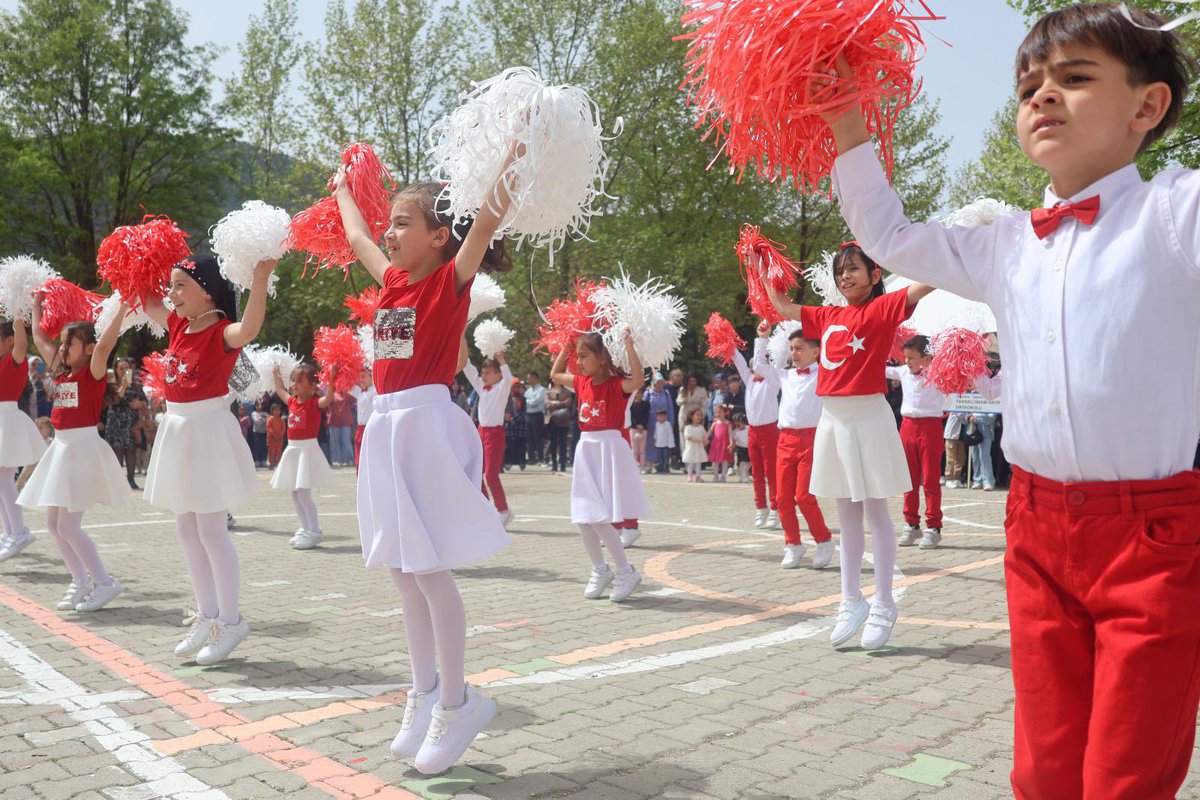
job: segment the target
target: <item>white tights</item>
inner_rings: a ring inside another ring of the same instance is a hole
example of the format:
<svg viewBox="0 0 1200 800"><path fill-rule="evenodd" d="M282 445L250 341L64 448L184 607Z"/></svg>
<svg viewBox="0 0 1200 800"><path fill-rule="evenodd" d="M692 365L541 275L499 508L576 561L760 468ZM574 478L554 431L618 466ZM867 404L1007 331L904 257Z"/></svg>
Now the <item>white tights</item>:
<svg viewBox="0 0 1200 800"><path fill-rule="evenodd" d="M895 531L885 498L869 498L863 501L836 500L840 529L840 555L842 594L845 599L856 599L861 593L861 564L865 549L864 515L872 534L875 586L874 600L884 603L893 603L892 584L896 550Z"/></svg>
<svg viewBox="0 0 1200 800"><path fill-rule="evenodd" d="M81 587L93 584L110 584L113 580L105 567L93 541L82 529L82 520L84 512L70 512L65 507L52 506L46 508L48 528L76 585Z"/></svg>
<svg viewBox="0 0 1200 800"><path fill-rule="evenodd" d="M182 548L200 614L205 617L218 619L222 624L236 625L241 619L239 606L240 568L238 556L227 528L227 515L225 511L208 513L188 513L176 515L176 531Z"/></svg>
<svg viewBox="0 0 1200 800"><path fill-rule="evenodd" d="M619 532L611 523L603 522L591 524L580 524L581 536L586 550L594 568L602 571L607 565L601 547L601 541L608 550L618 570L622 572L628 571L630 566Z"/></svg>
<svg viewBox="0 0 1200 800"><path fill-rule="evenodd" d="M18 536L22 534L25 528L22 508L15 502L18 495L15 482L16 468L4 467L0 470L0 521L3 525L4 532L10 536Z"/></svg>
<svg viewBox="0 0 1200 800"><path fill-rule="evenodd" d="M699 477L701 474L702 464L689 462L685 466L687 476L694 476Z"/></svg>
<svg viewBox="0 0 1200 800"><path fill-rule="evenodd" d="M439 701L443 707L454 708L465 702L465 656L466 622L464 606L451 572L447 570L428 574L414 574L391 568L391 574L401 596L406 636L415 692L426 692L439 683Z"/></svg>
<svg viewBox="0 0 1200 800"><path fill-rule="evenodd" d="M310 531L320 531L317 508L312 498L311 489L296 489L291 492L291 497L295 510L303 528Z"/></svg>

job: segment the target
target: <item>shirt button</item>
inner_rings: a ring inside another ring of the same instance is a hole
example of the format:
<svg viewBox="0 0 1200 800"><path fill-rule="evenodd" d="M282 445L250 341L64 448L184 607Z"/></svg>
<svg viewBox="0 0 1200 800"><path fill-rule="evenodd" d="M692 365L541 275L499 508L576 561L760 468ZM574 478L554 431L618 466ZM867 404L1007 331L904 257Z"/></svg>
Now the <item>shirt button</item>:
<svg viewBox="0 0 1200 800"><path fill-rule="evenodd" d="M1049 343L1054 343L1056 340L1056 334L1052 329L1046 333L1046 338Z"/></svg>
<svg viewBox="0 0 1200 800"><path fill-rule="evenodd" d="M1055 261L1053 267L1054 271L1061 271L1065 265L1061 259Z"/></svg>
<svg viewBox="0 0 1200 800"><path fill-rule="evenodd" d="M1086 502L1086 497L1084 493L1080 491L1071 491L1067 497L1068 502L1073 506L1081 506Z"/></svg>
<svg viewBox="0 0 1200 800"><path fill-rule="evenodd" d="M1057 416L1061 414L1061 406L1057 403L1053 403L1050 407L1051 414Z"/></svg>

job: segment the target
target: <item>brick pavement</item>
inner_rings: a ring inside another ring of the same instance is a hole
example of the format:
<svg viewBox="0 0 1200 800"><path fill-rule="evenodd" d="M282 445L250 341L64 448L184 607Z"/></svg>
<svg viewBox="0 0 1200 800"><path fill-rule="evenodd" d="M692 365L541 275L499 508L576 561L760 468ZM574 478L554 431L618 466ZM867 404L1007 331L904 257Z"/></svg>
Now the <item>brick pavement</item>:
<svg viewBox="0 0 1200 800"><path fill-rule="evenodd" d="M235 532L243 567L243 605L254 632L228 663L205 669L171 656L191 594L169 519L136 498L120 509L97 509L85 518L110 568L129 588L112 607L91 615L51 611L68 581L47 533L20 556L0 565L0 798L11 799L273 798L550 797L595 798L1006 798L1012 707L1002 573L1003 493L947 491L947 537L940 551L899 550L900 620L891 647L879 653L830 649L827 636L839 595L838 569L780 571L781 535L754 530L748 485L685 484L680 476L647 478L654 513L631 557L647 576L641 592L627 605L581 599L588 563L567 518L569 478L533 470L504 476L517 519L510 549L458 574L469 617L468 672L500 705L495 723L456 770L430 780L385 756L400 717L407 671L398 599L384 571L363 571L353 510L353 473L339 470L339 486L316 497L329 538L315 551L295 552L286 543L296 525L287 496L267 490L241 514ZM1181 797L1200 797L1200 777L1194 769Z"/></svg>

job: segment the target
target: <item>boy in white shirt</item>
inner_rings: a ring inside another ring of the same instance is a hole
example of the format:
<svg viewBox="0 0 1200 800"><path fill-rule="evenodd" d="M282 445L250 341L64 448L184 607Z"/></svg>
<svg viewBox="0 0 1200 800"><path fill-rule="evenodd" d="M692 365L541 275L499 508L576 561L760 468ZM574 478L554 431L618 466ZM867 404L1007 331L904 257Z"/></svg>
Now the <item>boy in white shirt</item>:
<svg viewBox="0 0 1200 800"><path fill-rule="evenodd" d="M373 384L372 368L364 367L360 374L359 384L350 390L350 395L355 398L357 425L354 440L354 447L356 474L358 470L363 433L366 425L374 411L374 403L377 392Z"/></svg>
<svg viewBox="0 0 1200 800"><path fill-rule="evenodd" d="M919 543L920 549L936 549L942 538L941 486L939 481L943 448L942 419L945 396L925 380L924 372L932 362L929 339L917 334L902 345L905 365L886 367L887 379L900 383L902 389L901 422L900 434L912 480L912 489L904 494L903 510L906 526L898 541L899 546L911 546ZM920 492L924 488L926 512L926 532L922 534L920 522Z"/></svg>
<svg viewBox="0 0 1200 800"><path fill-rule="evenodd" d="M505 416L513 382L513 377L502 350L492 358L485 359L479 371L468 360L463 367L463 373L478 395L477 413L479 430L483 446L484 496L489 494L506 527L512 520L514 515L508 506L500 475L503 466L506 443L504 428Z"/></svg>

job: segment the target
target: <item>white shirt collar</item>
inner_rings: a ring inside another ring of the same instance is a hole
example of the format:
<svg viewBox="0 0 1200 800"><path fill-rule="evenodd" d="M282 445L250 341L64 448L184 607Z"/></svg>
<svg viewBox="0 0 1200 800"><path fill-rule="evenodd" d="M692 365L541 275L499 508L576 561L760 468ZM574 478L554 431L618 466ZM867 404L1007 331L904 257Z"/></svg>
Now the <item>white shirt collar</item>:
<svg viewBox="0 0 1200 800"><path fill-rule="evenodd" d="M1105 176L1069 198L1059 198L1053 191L1051 186L1047 185L1044 194L1044 208L1051 208L1059 203L1073 202L1099 195L1101 198L1101 208L1103 209L1106 199L1114 194L1119 194L1133 185L1141 183L1142 179L1136 166L1132 163Z"/></svg>

